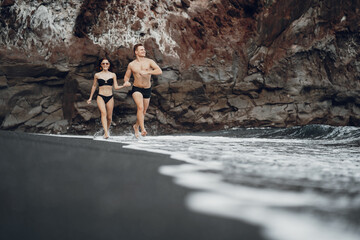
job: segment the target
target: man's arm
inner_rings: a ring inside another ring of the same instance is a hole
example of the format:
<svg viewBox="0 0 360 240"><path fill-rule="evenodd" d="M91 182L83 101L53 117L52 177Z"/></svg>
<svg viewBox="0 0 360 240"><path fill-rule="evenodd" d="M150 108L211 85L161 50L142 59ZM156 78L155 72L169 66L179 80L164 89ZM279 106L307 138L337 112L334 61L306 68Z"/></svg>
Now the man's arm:
<svg viewBox="0 0 360 240"><path fill-rule="evenodd" d="M149 74L154 75L160 75L162 74L162 70L161 69L155 62L156 61L150 60L150 65L153 70L154 71L150 71Z"/></svg>
<svg viewBox="0 0 360 240"><path fill-rule="evenodd" d="M117 77L115 73L113 74L114 82L114 89L116 90L120 90L122 88L127 87L123 85L119 86L117 82Z"/></svg>
<svg viewBox="0 0 360 240"><path fill-rule="evenodd" d="M154 70L149 70L143 71L145 70L140 71L140 74L143 75L160 75L162 74L162 70L161 69L153 60L149 59L149 63L150 67Z"/></svg>
<svg viewBox="0 0 360 240"><path fill-rule="evenodd" d="M127 70L124 77L124 82L123 86L131 86L131 83L129 82L131 75L132 71L131 70L130 63L127 68Z"/></svg>

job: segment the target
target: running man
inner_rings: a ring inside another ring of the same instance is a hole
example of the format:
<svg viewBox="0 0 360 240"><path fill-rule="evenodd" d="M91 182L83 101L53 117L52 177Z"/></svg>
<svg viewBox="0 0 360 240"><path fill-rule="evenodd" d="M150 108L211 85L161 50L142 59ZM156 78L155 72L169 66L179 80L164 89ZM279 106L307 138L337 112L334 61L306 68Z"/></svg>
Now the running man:
<svg viewBox="0 0 360 240"><path fill-rule="evenodd" d="M161 68L152 60L146 57L146 50L142 44L136 44L134 47L134 51L136 59L129 63L127 70L124 77L124 86L132 86L129 82L132 73L134 77L133 87L131 91L132 96L137 107L137 121L133 126L136 138L140 137L139 136L139 128L140 128L142 136L146 136L147 132L144 126L144 118L147 110L149 106L151 94L151 75L158 75L162 74Z"/></svg>

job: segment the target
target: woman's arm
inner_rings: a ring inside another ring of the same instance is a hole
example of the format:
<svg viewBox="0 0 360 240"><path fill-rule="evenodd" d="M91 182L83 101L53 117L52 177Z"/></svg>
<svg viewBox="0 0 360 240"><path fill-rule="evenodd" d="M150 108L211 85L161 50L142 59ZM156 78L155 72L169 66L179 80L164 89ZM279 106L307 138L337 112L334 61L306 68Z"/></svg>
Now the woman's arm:
<svg viewBox="0 0 360 240"><path fill-rule="evenodd" d="M95 73L93 83L91 90L91 93L89 99L87 101L88 104L90 104L94 93L96 89L97 85L97 77Z"/></svg>

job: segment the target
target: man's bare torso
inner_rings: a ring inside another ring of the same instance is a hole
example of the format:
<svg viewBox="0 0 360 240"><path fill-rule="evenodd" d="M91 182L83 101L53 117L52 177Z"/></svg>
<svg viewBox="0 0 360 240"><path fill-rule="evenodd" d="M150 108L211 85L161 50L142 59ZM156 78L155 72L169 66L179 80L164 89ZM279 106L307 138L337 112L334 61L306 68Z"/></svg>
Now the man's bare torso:
<svg viewBox="0 0 360 240"><path fill-rule="evenodd" d="M153 60L146 58L145 58L140 62L137 60L132 61L129 66L130 66L130 68L134 77L134 81L133 85L137 87L144 88L149 88L151 87L151 83L150 78L151 80L151 75L148 74L144 75L141 74L141 71L147 71L152 70L150 63Z"/></svg>

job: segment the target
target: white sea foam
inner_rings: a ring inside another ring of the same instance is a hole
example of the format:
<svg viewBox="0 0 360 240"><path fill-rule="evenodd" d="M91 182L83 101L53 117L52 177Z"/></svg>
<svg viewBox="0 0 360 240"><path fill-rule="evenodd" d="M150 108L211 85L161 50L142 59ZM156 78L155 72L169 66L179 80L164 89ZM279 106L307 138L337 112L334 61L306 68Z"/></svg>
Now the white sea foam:
<svg viewBox="0 0 360 240"><path fill-rule="evenodd" d="M351 193L358 192L360 180L359 151L356 147L328 147L327 144L333 145L334 141L293 139L238 138L186 135L188 136L166 136L146 137L136 141L130 137L113 137L112 141L126 143L125 148L168 154L173 158L187 163L174 166L163 166L159 169L160 173L173 177L175 183L196 190L187 196L186 203L189 209L201 213L242 220L263 227L265 237L269 239L288 240L318 239L323 240L343 239L354 240L359 239L359 232L351 222L346 219L338 217L338 214L345 214L360 206L360 195L353 197L343 194L336 194L339 190L349 187ZM318 187L335 193L330 195L315 191ZM257 182L262 188L247 185L248 181ZM292 186L301 187L301 191L292 189ZM326 174L330 175L327 179Z"/></svg>
<svg viewBox="0 0 360 240"><path fill-rule="evenodd" d="M93 137L88 135L67 135L51 134L45 134L33 133L31 134L38 135L42 135L56 137L71 138L80 138L89 139L93 139Z"/></svg>

